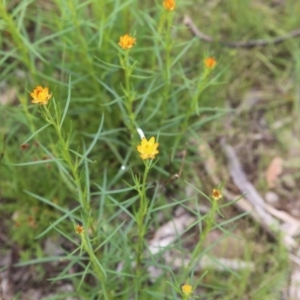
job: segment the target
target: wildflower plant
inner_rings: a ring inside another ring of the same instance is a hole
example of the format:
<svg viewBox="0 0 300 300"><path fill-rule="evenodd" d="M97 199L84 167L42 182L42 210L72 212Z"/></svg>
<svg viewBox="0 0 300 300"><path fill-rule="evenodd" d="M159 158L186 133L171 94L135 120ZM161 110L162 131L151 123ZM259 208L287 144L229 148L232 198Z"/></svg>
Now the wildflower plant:
<svg viewBox="0 0 300 300"><path fill-rule="evenodd" d="M141 141L141 144L137 146L137 150L140 154L140 157L143 159L145 167L142 180L140 181L140 176L133 176L135 184L135 189L137 190L139 198L139 207L136 213L136 220L138 231L138 238L136 254L136 262L137 276L142 276L141 272L142 256L145 249L144 246L144 239L147 228L147 224L145 221L147 215L149 211L149 199L147 196L147 182L148 174L150 170L154 165L153 160L159 152L157 149L160 143L155 142L155 138L151 137L148 141L144 136Z"/></svg>
<svg viewBox="0 0 300 300"><path fill-rule="evenodd" d="M194 288L187 283L180 288L180 284L173 285L171 289L166 283L166 277L185 283L187 278L196 276L196 267L204 250L204 239L216 224L216 215L222 216L220 195L214 190L204 194L201 183L194 188L200 200L206 199L210 206L209 212L203 216L197 210L197 201L186 197L184 191L193 168L182 166L182 177L175 183L170 179L182 164L179 153L187 148L189 165L196 149L191 139L199 136L203 127L223 115L224 109L204 107L205 91L211 88L219 72L219 63L201 48L193 57L197 63L191 68L187 56L196 44L195 39L187 40L177 34L182 26L175 20L183 2L169 0L157 2L118 1L87 1L84 5L77 1L55 1L50 5L59 17L47 18L47 12L31 1L16 3L16 14L21 13L22 19L11 13L5 1L0 6L1 26L10 33L12 42L3 38L6 47L14 47L4 55L14 60L16 65L5 64L3 76L15 66L24 70L28 78L17 81L19 105L12 106L5 114L5 136L0 168L5 177L0 183L2 198L13 199L18 210L12 220L16 225L34 210L34 217L28 218L27 228L13 231L19 243L27 245L29 239L38 250L39 260L33 257L20 265L44 263L42 241L51 237L60 238L69 246L54 245L62 251L52 259L62 264L60 273L50 274L52 281L70 281L74 287L73 296L84 299L174 299L195 297ZM174 248L185 254L180 236L153 255L148 242L163 223L172 222L174 209L180 205L197 219L192 226L201 229L187 265L183 265L180 274L164 264L164 252ZM32 36L22 29L23 19L25 25L37 21ZM162 274L153 279L149 274L152 267L158 268ZM138 128L143 128L146 136L139 139ZM7 209L13 215L14 207L7 205ZM209 115L201 113L209 110ZM204 61L198 58L205 55ZM71 296L66 293L60 297Z"/></svg>
<svg viewBox="0 0 300 300"><path fill-rule="evenodd" d="M129 50L136 44L136 39L128 34L124 34L126 35L120 36L119 45L125 52L124 54L120 54L119 59L120 57L120 64L124 72L125 82L122 86L123 91L124 95L124 105L127 111L127 115L125 121L125 123L130 133L132 138L134 137L136 125L135 121L136 117L135 113L133 109L134 102L136 95L131 82L131 78L134 71L135 66L136 62L131 63L129 54Z"/></svg>

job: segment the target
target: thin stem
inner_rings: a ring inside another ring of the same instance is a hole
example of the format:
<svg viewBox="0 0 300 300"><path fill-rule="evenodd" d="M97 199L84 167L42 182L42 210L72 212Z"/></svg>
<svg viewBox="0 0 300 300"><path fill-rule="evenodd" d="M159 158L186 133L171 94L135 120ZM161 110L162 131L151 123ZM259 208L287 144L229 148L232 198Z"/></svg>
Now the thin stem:
<svg viewBox="0 0 300 300"><path fill-rule="evenodd" d="M81 182L76 163L73 160L70 154L69 149L69 145L68 141L65 141L64 137L62 134L60 127L60 121L57 117L57 120L55 121L52 116L47 106L43 106L44 115L47 121L51 124L52 124L58 137L58 141L61 147L60 148L62 156L66 162L70 170L73 177L74 182L78 196L78 199L81 205L85 212L89 212L89 203L88 199L85 199L85 192L81 185Z"/></svg>
<svg viewBox="0 0 300 300"><path fill-rule="evenodd" d="M163 70L161 70L165 84L162 93L163 101L161 105L161 115L160 119L162 123L165 121L166 112L169 106L167 104L169 100L170 89L171 83L171 60L172 42L171 29L173 21L173 12L168 12L170 11L163 10L159 20L157 28L156 43L159 44L161 40L165 42L161 42L165 52L165 63L163 66ZM152 66L152 70L155 70L157 65L158 65L156 61L156 56L152 54L152 59L150 65Z"/></svg>
<svg viewBox="0 0 300 300"><path fill-rule="evenodd" d="M128 120L125 121L127 127L130 132L132 141L134 137L136 132L135 127L136 129L135 122L135 115L133 111L133 104L135 96L135 94L133 90L132 89L131 82L130 78L133 71L133 65L130 65L129 58L129 51L126 51L125 54L124 58L121 58L121 64L124 70L125 82L125 105L127 112L128 116Z"/></svg>
<svg viewBox="0 0 300 300"><path fill-rule="evenodd" d="M168 11L164 11L163 16L164 14L163 20L166 21L165 38L165 59L164 76L164 80L165 82L163 94L162 113L162 118L161 116L162 123L165 119L166 111L169 106L167 104L169 101L170 94L171 76L171 53L173 46L171 29L173 21L173 14ZM159 28L159 32L163 29Z"/></svg>
<svg viewBox="0 0 300 300"><path fill-rule="evenodd" d="M82 233L81 235L83 247L84 249L88 254L94 270L96 274L98 279L101 284L104 296L104 299L106 300L110 299L109 294L107 290L106 283L106 275L101 268L97 262L98 260L89 244L85 235L85 233Z"/></svg>
<svg viewBox="0 0 300 300"><path fill-rule="evenodd" d="M199 234L199 240L193 252L188 265L185 269L184 275L184 279L186 277L193 267L195 261L198 261L199 255L201 253L203 246L203 242L204 242L214 223L215 218L215 214L218 210L218 205L216 200L212 200L212 207L208 214L206 216L206 222L204 230Z"/></svg>
<svg viewBox="0 0 300 300"><path fill-rule="evenodd" d="M199 78L197 85L197 89L191 101L190 107L189 108L185 115L183 122L182 122L179 130L182 134L181 135L177 135L177 137L174 144L174 148L175 150L178 146L181 140L185 135L187 129L189 125L190 118L196 113L198 116L200 112L199 105L199 99L201 95L207 86L207 81L210 71L210 70L206 68L203 75Z"/></svg>
<svg viewBox="0 0 300 300"><path fill-rule="evenodd" d="M138 210L136 218L138 230L138 238L136 252L136 274L138 281L138 285L137 287L139 291L141 289L140 288L142 280L142 258L144 250L144 236L146 232L145 215L147 214L148 204L148 200L146 194L146 185L148 173L150 169L151 165L151 161L146 161L145 164L145 170L143 175L142 186L142 188L138 187L138 191L140 196L139 210Z"/></svg>

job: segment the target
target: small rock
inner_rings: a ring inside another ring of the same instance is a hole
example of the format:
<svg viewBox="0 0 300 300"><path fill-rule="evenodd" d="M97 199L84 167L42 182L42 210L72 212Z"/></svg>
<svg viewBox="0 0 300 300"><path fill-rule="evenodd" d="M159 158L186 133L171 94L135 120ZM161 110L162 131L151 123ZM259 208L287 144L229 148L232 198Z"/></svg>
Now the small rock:
<svg viewBox="0 0 300 300"><path fill-rule="evenodd" d="M276 193L272 191L268 191L265 195L265 199L267 203L274 205L278 204L279 202L279 197Z"/></svg>

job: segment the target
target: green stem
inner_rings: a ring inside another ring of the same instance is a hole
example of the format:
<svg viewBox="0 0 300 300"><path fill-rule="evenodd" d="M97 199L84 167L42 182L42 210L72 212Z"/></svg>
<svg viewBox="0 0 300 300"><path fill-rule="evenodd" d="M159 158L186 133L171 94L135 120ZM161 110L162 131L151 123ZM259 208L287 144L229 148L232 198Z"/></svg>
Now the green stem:
<svg viewBox="0 0 300 300"><path fill-rule="evenodd" d="M177 137L174 143L174 149L178 149L177 148L182 139L185 135L186 131L189 126L189 122L191 118L195 113L199 116L199 106L198 102L201 95L205 89L207 85L207 79L209 75L210 71L209 69L205 69L204 74L200 77L198 82L197 85L197 89L191 101L191 103L189 109L185 114L184 120L183 121L180 126L179 131L181 134L177 135Z"/></svg>
<svg viewBox="0 0 300 300"><path fill-rule="evenodd" d="M140 195L140 205L138 213L138 217L137 221L138 225L138 233L137 254L137 269L139 269L141 265L143 249L143 245L144 239L145 229L144 218L146 214L148 206L148 203L146 195L146 182L149 169L147 165L145 167L145 171L143 177L142 188L139 193Z"/></svg>
<svg viewBox="0 0 300 300"><path fill-rule="evenodd" d="M104 296L104 299L106 300L110 299L107 289L106 284L106 275L101 268L97 262L98 260L93 251L86 238L85 233L82 233L81 235L83 247L84 249L88 254L92 265L98 279L101 284Z"/></svg>
<svg viewBox="0 0 300 300"><path fill-rule="evenodd" d="M215 214L218 210L218 205L217 200L212 200L212 207L210 211L206 216L206 223L203 232L201 232L200 231L199 240L193 252L188 265L185 269L184 276L183 278L186 278L193 267L195 261L198 261L200 253L201 253L203 247L203 243L205 240L208 234L213 226L215 218Z"/></svg>
<svg viewBox="0 0 300 300"><path fill-rule="evenodd" d="M125 105L126 107L128 120L126 120L126 124L129 131L131 135L131 140L133 141L135 134L136 134L135 115L133 111L133 104L135 95L133 90L132 90L130 78L133 70L133 66L130 65L129 60L129 51L127 50L123 59L121 62L121 66L122 65L124 69L125 83Z"/></svg>
<svg viewBox="0 0 300 300"><path fill-rule="evenodd" d="M66 142L61 131L60 124L60 120L58 119L55 121L52 116L47 106L43 106L43 109L44 115L47 121L51 124L52 124L58 137L58 141L60 145L60 148L62 156L66 162L71 172L74 182L78 196L78 199L81 205L85 212L89 212L89 203L88 199L84 199L86 198L86 193L82 187L81 182L76 163L73 160L70 154L69 149L69 144L67 140Z"/></svg>
<svg viewBox="0 0 300 300"><path fill-rule="evenodd" d="M142 258L144 250L144 236L146 231L145 216L147 214L148 204L148 200L146 194L146 184L148 173L150 169L151 162L147 161L145 164L145 169L142 182L142 185L141 190L139 186L138 190L140 197L140 203L136 218L138 230L138 237L136 255L136 272L137 278L142 278ZM139 280L138 288L140 288L141 282L141 280Z"/></svg>
<svg viewBox="0 0 300 300"><path fill-rule="evenodd" d="M163 123L165 119L166 111L169 106L168 106L171 81L171 60L172 42L171 29L173 21L173 13L171 13L165 10L163 19L167 23L166 27L165 36L165 57L164 78L165 83L164 87L163 96L162 111L162 115L161 120ZM163 29L159 28L159 32Z"/></svg>

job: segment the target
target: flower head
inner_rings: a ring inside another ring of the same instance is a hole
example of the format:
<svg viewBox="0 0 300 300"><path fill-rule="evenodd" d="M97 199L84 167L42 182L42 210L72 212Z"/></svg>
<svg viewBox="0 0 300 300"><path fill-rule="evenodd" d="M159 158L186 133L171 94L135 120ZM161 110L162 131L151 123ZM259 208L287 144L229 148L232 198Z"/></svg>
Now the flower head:
<svg viewBox="0 0 300 300"><path fill-rule="evenodd" d="M184 284L181 288L184 295L185 294L187 296L189 296L192 292L192 286L188 284Z"/></svg>
<svg viewBox="0 0 300 300"><path fill-rule="evenodd" d="M125 36L120 36L119 43L118 43L121 48L125 50L132 48L135 44L136 42L136 38L133 37L128 34L123 35Z"/></svg>
<svg viewBox="0 0 300 300"><path fill-rule="evenodd" d="M84 233L84 229L83 226L82 226L78 224L77 223L75 230L77 234L81 234Z"/></svg>
<svg viewBox="0 0 300 300"><path fill-rule="evenodd" d="M221 193L218 189L213 189L212 195L211 196L214 200L218 200L222 198L223 197Z"/></svg>
<svg viewBox="0 0 300 300"><path fill-rule="evenodd" d="M164 8L169 11L173 11L175 9L176 5L175 0L165 0L163 3Z"/></svg>
<svg viewBox="0 0 300 300"><path fill-rule="evenodd" d="M48 87L43 88L42 86L37 86L30 95L33 99L31 102L32 103L41 104L46 105L51 97L53 95L49 93L49 91Z"/></svg>
<svg viewBox="0 0 300 300"><path fill-rule="evenodd" d="M212 69L216 66L217 62L214 57L209 57L205 59L204 62L205 67L209 69Z"/></svg>
<svg viewBox="0 0 300 300"><path fill-rule="evenodd" d="M151 137L149 141L144 137L141 141L141 144L137 146L137 150L140 154L140 156L143 160L151 158L152 159L154 159L156 154L160 153L159 152L157 149L159 143L155 142L155 138L153 137Z"/></svg>
<svg viewBox="0 0 300 300"><path fill-rule="evenodd" d="M25 143L26 144L21 144L20 147L22 150L25 150L29 148L29 144Z"/></svg>

